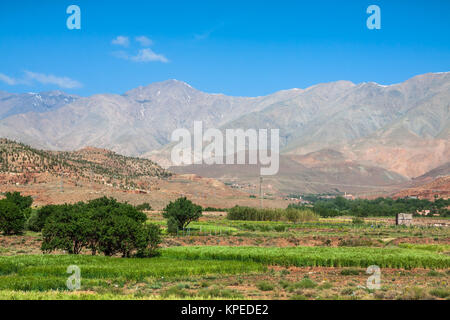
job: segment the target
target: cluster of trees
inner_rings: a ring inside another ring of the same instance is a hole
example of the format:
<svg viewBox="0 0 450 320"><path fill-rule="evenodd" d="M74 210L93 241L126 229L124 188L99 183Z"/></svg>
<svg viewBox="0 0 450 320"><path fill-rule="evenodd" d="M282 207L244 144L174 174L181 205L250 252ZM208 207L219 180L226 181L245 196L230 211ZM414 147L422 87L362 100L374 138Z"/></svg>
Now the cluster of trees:
<svg viewBox="0 0 450 320"><path fill-rule="evenodd" d="M30 196L22 196L19 192L9 193L0 202L0 231L7 235L18 234L22 233L25 229L36 232L42 232L43 241L41 248L43 252L52 252L56 250L63 250L71 254L79 254L85 249L90 250L92 254L102 253L107 256L120 254L124 257L136 256L141 257L147 257L159 255L158 247L161 242L161 231L158 225L147 223L147 215L141 211L152 209L149 203L145 203L135 206L125 203L121 203L112 198L103 197L86 202L79 202L75 204L51 205L44 206L39 209L30 209L33 201ZM191 222L199 219L202 215L202 207L193 203L185 197L169 203L163 211L163 216L167 219L168 233L175 233L186 228Z"/></svg>
<svg viewBox="0 0 450 320"><path fill-rule="evenodd" d="M403 198L394 200L390 198L378 198L373 200L361 199L351 200L341 197L337 197L333 199L324 199L318 200L313 203L313 210L321 216L328 217L344 215L348 215L360 217L375 216L394 216L398 213L408 213L417 214L417 211L430 210L430 214L439 214L442 216L450 216L450 212L447 208L450 204L450 199L437 199L433 202L425 199L415 199ZM301 205L291 204L290 207L298 208L303 206Z"/></svg>
<svg viewBox="0 0 450 320"><path fill-rule="evenodd" d="M31 207L33 201L31 196L23 196L18 192L7 192L4 199L0 200L0 231L7 235L18 234L22 233L25 228L26 221L30 216L32 212Z"/></svg>
<svg viewBox="0 0 450 320"><path fill-rule="evenodd" d="M236 206L228 210L227 219L232 220L262 221L287 221L295 223L300 222L314 221L318 219L317 215L309 208L292 208L292 207L285 209L257 208L241 206Z"/></svg>
<svg viewBox="0 0 450 320"><path fill-rule="evenodd" d="M30 228L35 231L42 231L43 241L41 248L44 252L51 252L55 250L64 250L71 254L80 254L83 249L89 249L93 255L100 252L107 256L120 254L124 257L151 257L159 254L158 247L161 241L161 234L159 226L146 223L147 216L130 204L119 202L112 198L103 197L85 203L81 202L75 204L53 205L44 206L36 212L29 224Z"/></svg>

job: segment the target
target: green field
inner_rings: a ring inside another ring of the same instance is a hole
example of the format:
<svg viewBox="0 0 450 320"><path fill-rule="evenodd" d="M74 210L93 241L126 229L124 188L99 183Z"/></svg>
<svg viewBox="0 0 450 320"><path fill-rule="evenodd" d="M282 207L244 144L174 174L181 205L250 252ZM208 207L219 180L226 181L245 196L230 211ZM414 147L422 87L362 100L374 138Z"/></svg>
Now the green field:
<svg viewBox="0 0 450 320"><path fill-rule="evenodd" d="M166 222L156 214L152 214L149 222L159 224L163 229L163 242L160 256L152 258L133 258L107 257L102 255L92 256L87 250L80 255L56 254L42 254L40 247L42 236L40 232L27 232L22 235L10 236L0 236L0 299L241 299L449 299L450 249L448 228L429 226L404 227L392 225L381 219L354 225L351 219L335 218L299 223L283 221L243 221L229 220L219 216L208 216L189 225L189 230L172 236L166 232ZM365 287L369 276L366 272L367 267L373 265L380 266L382 275L382 289L373 291ZM65 284L69 276L66 269L71 265L79 266L81 273L81 288L76 291L69 290Z"/></svg>
<svg viewBox="0 0 450 320"><path fill-rule="evenodd" d="M166 250L163 254L173 257L180 257L188 259L208 259L234 261L260 262L269 265L292 266L305 267L303 266L346 267L367 267L371 265L378 265L379 267L398 268L432 268L443 269L450 268L450 256L438 254L429 251L417 249L390 248L344 247L332 248L334 247L291 247L287 248L247 247L174 247Z"/></svg>
<svg viewBox="0 0 450 320"><path fill-rule="evenodd" d="M0 257L0 298L5 299L123 299L200 298L241 297L238 293L221 289L191 293L178 285L169 287L164 291L153 292L152 288L160 289L164 283L195 282L230 276L267 274L268 266L329 267L366 267L370 265L393 268L415 268L450 269L450 256L439 254L439 247L412 246L414 248L371 248L365 247L351 248L313 247L271 248L249 247L205 247L172 247L163 250L161 257L144 259L131 258L127 259L111 257L80 255L29 255ZM66 272L68 265L76 265L81 269L82 292L77 295L66 288L66 281L69 276ZM128 293L128 288L135 288L132 293Z"/></svg>

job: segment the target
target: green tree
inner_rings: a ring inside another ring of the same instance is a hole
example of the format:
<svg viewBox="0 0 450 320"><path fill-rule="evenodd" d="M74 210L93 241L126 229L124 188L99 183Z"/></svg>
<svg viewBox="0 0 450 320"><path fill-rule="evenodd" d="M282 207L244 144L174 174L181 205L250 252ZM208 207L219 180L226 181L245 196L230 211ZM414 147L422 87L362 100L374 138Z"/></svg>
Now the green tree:
<svg viewBox="0 0 450 320"><path fill-rule="evenodd" d="M100 227L100 231L98 244L99 250L107 256L111 256L121 252L122 257L130 257L133 250L137 249L137 245L142 239L142 232L143 225L124 215L118 215L116 214L103 221Z"/></svg>
<svg viewBox="0 0 450 320"><path fill-rule="evenodd" d="M169 225L169 221L172 224L176 223L177 230L184 230L191 222L199 219L202 215L202 209L200 205L196 205L189 200L185 197L182 197L173 202L170 202L165 208L163 214L164 218L168 219L168 229L171 227L169 231L173 232L174 227Z"/></svg>
<svg viewBox="0 0 450 320"><path fill-rule="evenodd" d="M15 191L17 192L9 192L5 193L5 195L6 199L14 203L18 206L20 210L24 210L31 207L33 200L31 196L22 196L19 192Z"/></svg>
<svg viewBox="0 0 450 320"><path fill-rule="evenodd" d="M151 257L160 255L158 248L162 240L161 235L161 230L159 226L155 224L146 224L143 228L139 239L137 243L137 252L136 257Z"/></svg>
<svg viewBox="0 0 450 320"><path fill-rule="evenodd" d="M42 230L43 242L41 246L42 251L47 252L51 252L57 249L66 251L70 254L77 254L81 253L82 249L88 246L89 242L89 233L92 223L90 217L84 213L84 205L79 204L73 205L66 204L61 206L48 217L44 227Z"/></svg>
<svg viewBox="0 0 450 320"><path fill-rule="evenodd" d="M38 232L40 232L43 228L47 219L51 214L57 210L59 206L55 205L46 205L39 209L33 211L27 221L26 225L28 230Z"/></svg>
<svg viewBox="0 0 450 320"><path fill-rule="evenodd" d="M93 255L100 251L107 256L120 254L124 257L129 257L135 254L140 257L150 257L158 254L158 246L161 241L159 225L145 224L147 216L129 204L117 202L115 199L103 197L85 203L81 202L72 205L68 204L42 208L42 219L45 215L44 226L42 230L43 240L41 249L45 252L51 252L58 249L65 250L71 254L80 254L84 248L90 249Z"/></svg>
<svg viewBox="0 0 450 320"><path fill-rule="evenodd" d="M7 199L2 199L0 202L0 230L6 235L19 234L23 231L25 224L26 219L22 211L15 203Z"/></svg>

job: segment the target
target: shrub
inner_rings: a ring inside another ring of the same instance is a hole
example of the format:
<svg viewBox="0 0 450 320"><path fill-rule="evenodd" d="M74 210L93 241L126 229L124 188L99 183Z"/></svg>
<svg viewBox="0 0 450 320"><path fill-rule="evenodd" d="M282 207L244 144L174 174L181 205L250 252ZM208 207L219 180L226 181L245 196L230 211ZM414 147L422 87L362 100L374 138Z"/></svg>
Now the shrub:
<svg viewBox="0 0 450 320"><path fill-rule="evenodd" d="M136 208L136 209L140 211L151 211L152 209L151 205L148 203L143 203L134 207Z"/></svg>
<svg viewBox="0 0 450 320"><path fill-rule="evenodd" d="M400 298L402 300L424 300L428 299L428 296L423 288L419 287L407 287L406 289L405 287L403 294Z"/></svg>
<svg viewBox="0 0 450 320"><path fill-rule="evenodd" d="M427 274L427 276L434 277L439 277L444 275L439 272L434 270L430 270Z"/></svg>
<svg viewBox="0 0 450 320"><path fill-rule="evenodd" d="M352 275L358 275L362 272L360 270L356 269L345 269L341 271L341 275L347 276Z"/></svg>
<svg viewBox="0 0 450 320"><path fill-rule="evenodd" d="M223 212L227 210L228 209L224 209L212 207L205 207L207 208L203 208L202 211L207 212Z"/></svg>
<svg viewBox="0 0 450 320"><path fill-rule="evenodd" d="M308 278L305 278L298 282L294 285L296 289L297 288L306 289L315 288L317 285L317 283L312 280Z"/></svg>
<svg viewBox="0 0 450 320"><path fill-rule="evenodd" d="M450 290L446 288L436 288L429 291L429 293L433 296L444 299L450 296Z"/></svg>
<svg viewBox="0 0 450 320"><path fill-rule="evenodd" d="M189 296L189 292L177 286L173 286L165 290L161 293L161 297L165 298L174 297L185 298Z"/></svg>
<svg viewBox="0 0 450 320"><path fill-rule="evenodd" d="M209 298L214 298L233 299L243 299L243 298L242 294L235 290L227 289L222 289L218 287L213 287L215 288L207 289L202 289L198 291L197 296L200 297L208 299Z"/></svg>
<svg viewBox="0 0 450 320"><path fill-rule="evenodd" d="M346 295L344 296L352 295L354 293L354 289L352 288L346 288L341 291L341 295Z"/></svg>
<svg viewBox="0 0 450 320"><path fill-rule="evenodd" d="M25 226L25 222L26 220L24 215L22 211L19 206L18 206L13 202L7 199L2 199L4 200L0 200L0 230L6 235L18 234L22 232Z"/></svg>
<svg viewBox="0 0 450 320"><path fill-rule="evenodd" d="M174 224L176 224L177 230L184 230L188 226L190 222L198 220L202 215L202 210L201 206L196 205L189 200L185 197L182 197L173 202L169 203L164 210L163 214L164 218L168 219L168 230L169 228L169 220L171 225L169 232L174 232Z"/></svg>
<svg viewBox="0 0 450 320"><path fill-rule="evenodd" d="M270 291L274 290L274 286L273 284L266 281L262 281L258 283L257 284L257 288L262 291Z"/></svg>
<svg viewBox="0 0 450 320"><path fill-rule="evenodd" d="M328 282L324 282L326 283L321 284L318 288L322 290L325 289L330 289L334 286L330 283Z"/></svg>

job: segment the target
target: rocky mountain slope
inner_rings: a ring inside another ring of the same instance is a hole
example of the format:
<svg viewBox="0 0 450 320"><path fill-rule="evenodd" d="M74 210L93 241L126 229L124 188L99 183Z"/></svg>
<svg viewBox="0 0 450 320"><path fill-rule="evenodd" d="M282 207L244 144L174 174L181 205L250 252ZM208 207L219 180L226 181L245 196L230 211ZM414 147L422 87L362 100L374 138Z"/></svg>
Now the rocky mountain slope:
<svg viewBox="0 0 450 320"><path fill-rule="evenodd" d="M161 147L170 142L171 133L177 128L191 128L194 120L202 120L206 127L217 127L252 110L259 110L269 105L275 100L285 99L290 96L292 92L279 92L273 96L257 98L249 98L229 97L218 94L206 94L195 89L183 82L175 80L171 80L131 90L123 95L102 94L86 98L81 98L69 104L55 110L43 113L29 113L11 116L0 121L0 136L30 144L36 147L53 150L73 150L82 148L86 146L92 146L109 149L125 155L137 156Z"/></svg>
<svg viewBox="0 0 450 320"><path fill-rule="evenodd" d="M75 95L70 95L60 91L53 91L37 93L32 93L16 94L0 91L0 120L17 114L22 114L30 112L40 113L55 110L65 105L76 101L79 97Z"/></svg>
<svg viewBox="0 0 450 320"><path fill-rule="evenodd" d="M73 152L63 152L39 150L7 139L0 139L0 184L18 184L45 183L48 178L59 177L79 182L87 182L100 183L124 189L150 189L152 179L167 177L171 174L150 160L127 157L120 155L108 150L89 147Z"/></svg>
<svg viewBox="0 0 450 320"><path fill-rule="evenodd" d="M354 84L348 81L343 81L321 84L305 89L294 89L282 91L263 97L231 97L220 94L208 94L195 89L181 81L171 80L133 89L122 95L102 94L84 98L72 97L72 101L64 95L50 103L33 107L33 101L14 108L10 107L15 98L4 92L0 93L0 107L3 117L0 121L0 136L17 140L39 148L53 150L76 150L88 146L110 149L123 155L149 157L170 167L170 140L173 130L180 128L192 129L194 120L203 121L204 128L214 127L224 130L230 128L280 128L281 152L290 160L311 170L316 170L327 176L325 180L333 177L331 172L337 168L346 173L340 180L355 184L362 179L353 175L356 167L363 176L372 169L378 172L387 172L393 183L409 178L417 177L447 162L450 156L450 72L419 75L400 84L387 86L371 83ZM311 161L317 161L315 168Z"/></svg>

